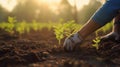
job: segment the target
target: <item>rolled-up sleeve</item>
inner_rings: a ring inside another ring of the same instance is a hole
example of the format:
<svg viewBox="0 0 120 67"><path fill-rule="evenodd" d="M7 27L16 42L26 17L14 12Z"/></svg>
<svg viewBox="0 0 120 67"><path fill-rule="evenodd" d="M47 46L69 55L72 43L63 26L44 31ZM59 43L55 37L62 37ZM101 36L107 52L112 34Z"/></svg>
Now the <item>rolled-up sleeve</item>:
<svg viewBox="0 0 120 67"><path fill-rule="evenodd" d="M97 10L95 14L93 15L91 19L95 21L97 23L101 25L105 25L106 23L111 21L118 13L120 9L120 0L107 0L107 1L101 8Z"/></svg>

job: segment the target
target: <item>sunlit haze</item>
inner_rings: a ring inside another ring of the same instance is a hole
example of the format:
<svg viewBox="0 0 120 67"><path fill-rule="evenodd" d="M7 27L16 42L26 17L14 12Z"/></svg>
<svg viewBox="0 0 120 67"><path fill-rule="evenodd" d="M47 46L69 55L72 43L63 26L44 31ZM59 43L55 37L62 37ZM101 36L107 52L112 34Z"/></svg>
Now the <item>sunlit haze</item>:
<svg viewBox="0 0 120 67"><path fill-rule="evenodd" d="M81 9L83 6L88 4L89 2L89 0L68 0L71 5L74 6L74 2L76 2L76 5L78 9Z"/></svg>
<svg viewBox="0 0 120 67"><path fill-rule="evenodd" d="M74 2L76 1L76 5L78 9L81 9L83 6L88 4L89 2L89 0L69 0L67 1L71 4L70 5L74 6ZM62 0L35 0L39 3L42 2L47 3L51 6L50 7L54 9L58 7L56 7L60 2Z"/></svg>
<svg viewBox="0 0 120 67"><path fill-rule="evenodd" d="M0 0L0 4L1 6L9 11L12 11L17 4L17 1L15 0Z"/></svg>
<svg viewBox="0 0 120 67"><path fill-rule="evenodd" d="M0 0L0 5L3 5L1 6L9 11L12 11L17 4L17 1L15 0ZM52 10L56 10L57 7L56 7L60 2L62 0L35 0L38 4L41 3L47 3L50 7ZM71 5L74 6L74 2L76 1L77 8L80 9L85 5L89 3L89 0L68 0Z"/></svg>

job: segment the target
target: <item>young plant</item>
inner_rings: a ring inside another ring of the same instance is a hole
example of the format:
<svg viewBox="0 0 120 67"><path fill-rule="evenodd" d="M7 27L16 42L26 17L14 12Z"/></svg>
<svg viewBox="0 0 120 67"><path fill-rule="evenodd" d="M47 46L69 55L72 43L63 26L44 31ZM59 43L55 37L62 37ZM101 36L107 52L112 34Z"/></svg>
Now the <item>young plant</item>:
<svg viewBox="0 0 120 67"><path fill-rule="evenodd" d="M113 22L109 23L104 26L96 31L97 33L102 32L102 33L106 33L112 29L113 23L111 23Z"/></svg>
<svg viewBox="0 0 120 67"><path fill-rule="evenodd" d="M5 31L9 32L11 34L15 33L14 32L15 23L16 21L14 17L8 17L8 21L5 25L4 30L5 28Z"/></svg>
<svg viewBox="0 0 120 67"><path fill-rule="evenodd" d="M55 26L54 27L54 32L56 36L56 38L59 42L59 46L61 44L61 40L65 37L67 37L76 32L78 29L78 28L82 27L78 24L77 24L73 21L69 21L66 23L61 23Z"/></svg>
<svg viewBox="0 0 120 67"><path fill-rule="evenodd" d="M93 41L95 43L91 45L96 48L98 51L100 40L101 42L100 37L96 37Z"/></svg>
<svg viewBox="0 0 120 67"><path fill-rule="evenodd" d="M101 41L98 33L102 32L103 33L107 33L107 31L111 30L113 23L109 23L107 24L103 27L99 29L95 32L96 38L92 41L95 43L91 45L96 48L97 50L100 42Z"/></svg>
<svg viewBox="0 0 120 67"><path fill-rule="evenodd" d="M61 42L61 39L65 38L64 37L64 28L63 24L59 24L58 26L54 26L54 32L56 36L57 41L58 40L60 46Z"/></svg>
<svg viewBox="0 0 120 67"><path fill-rule="evenodd" d="M25 32L26 22L25 21L18 23L16 26L16 30L19 34L20 35L24 33Z"/></svg>

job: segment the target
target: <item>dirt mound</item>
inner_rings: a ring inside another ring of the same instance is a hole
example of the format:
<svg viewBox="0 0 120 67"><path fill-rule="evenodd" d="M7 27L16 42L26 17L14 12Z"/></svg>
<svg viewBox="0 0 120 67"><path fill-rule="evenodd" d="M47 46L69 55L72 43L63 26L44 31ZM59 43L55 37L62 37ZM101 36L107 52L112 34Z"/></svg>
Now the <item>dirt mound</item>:
<svg viewBox="0 0 120 67"><path fill-rule="evenodd" d="M7 64L22 64L20 63L25 64L27 64L32 63L45 61L46 58L49 57L49 53L43 50L39 50L44 47L45 47L45 45L41 46L39 45L43 43L36 42L32 42L28 40L16 40L14 41L6 42L2 41L4 42L0 42L0 66L5 66Z"/></svg>
<svg viewBox="0 0 120 67"><path fill-rule="evenodd" d="M111 41L103 41L105 42L100 42L98 51L102 57L106 57L113 58L119 57L120 53L120 43Z"/></svg>
<svg viewBox="0 0 120 67"><path fill-rule="evenodd" d="M108 40L110 41L102 41L99 43L99 47L98 52L99 56L105 59L106 60L111 60L112 62L120 64L120 42L112 41Z"/></svg>

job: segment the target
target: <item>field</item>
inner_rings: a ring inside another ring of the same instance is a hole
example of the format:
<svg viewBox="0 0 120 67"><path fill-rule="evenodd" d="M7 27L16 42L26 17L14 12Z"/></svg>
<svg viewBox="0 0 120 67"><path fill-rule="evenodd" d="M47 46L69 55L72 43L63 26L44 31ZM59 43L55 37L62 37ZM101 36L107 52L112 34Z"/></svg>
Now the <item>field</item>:
<svg viewBox="0 0 120 67"><path fill-rule="evenodd" d="M106 34L110 32L110 24L105 26L106 27L102 28L95 33L92 34L86 38L84 42L79 46L81 47L76 48L76 50L72 52L68 52L64 51L63 47L62 47L65 37L69 36L72 32L73 33L81 27L81 25L76 24L71 21L65 24L61 23L57 24L53 23L55 24L48 23L50 24L44 24L29 23L23 22L23 26L22 23L18 24L12 22L15 22L14 18L10 18L9 17L7 25L4 21L4 23L1 23L0 30L0 67L120 67L120 56L119 58L120 52L120 43L119 43L112 41L102 42L98 44L101 46L96 46L100 48L98 49L97 49L91 44L94 44L93 41L95 38ZM19 26L16 26L17 25ZM77 25L79 26L76 26ZM33 26L35 27L32 27Z"/></svg>

